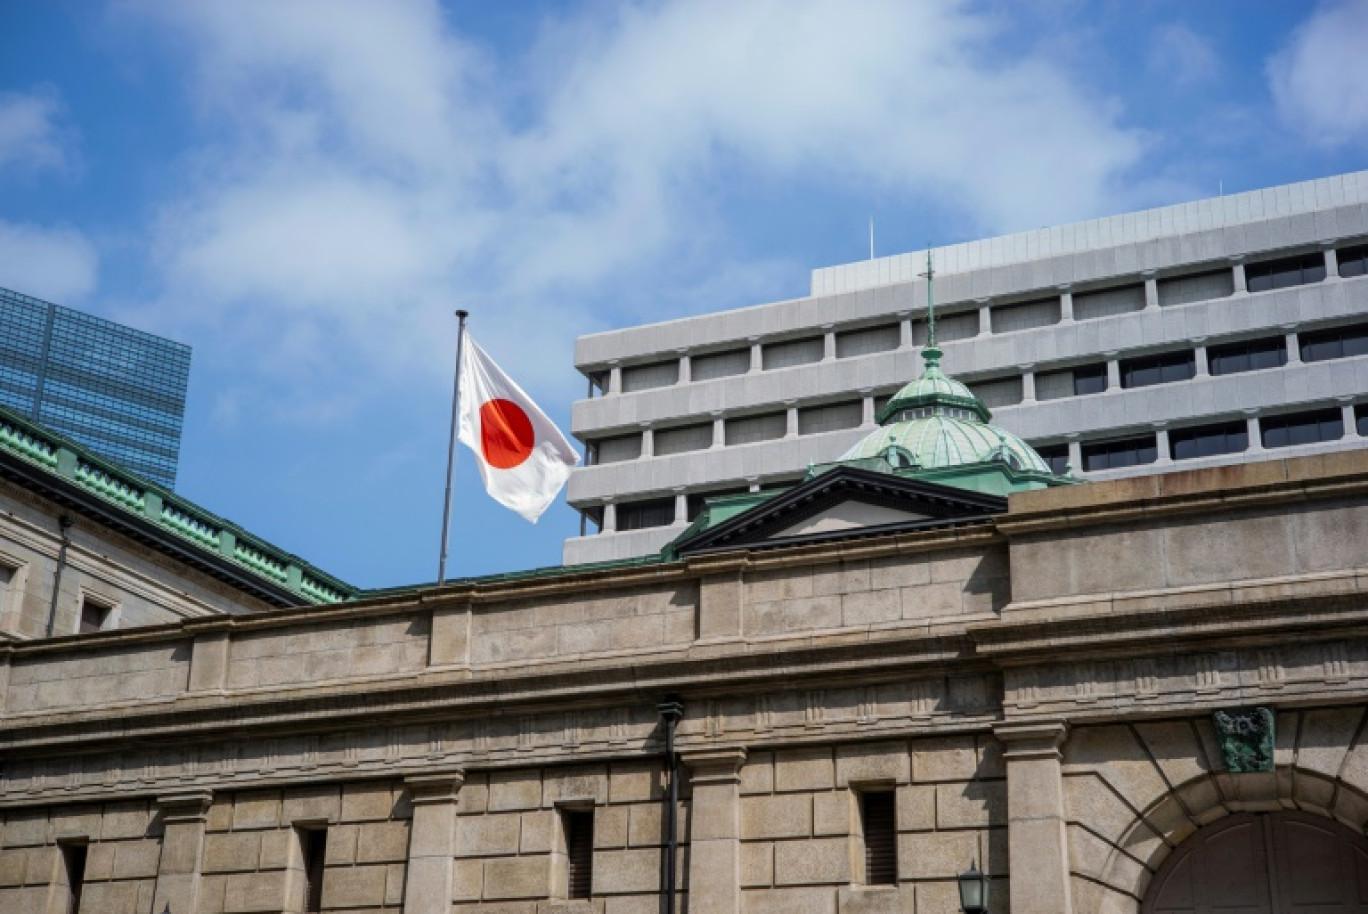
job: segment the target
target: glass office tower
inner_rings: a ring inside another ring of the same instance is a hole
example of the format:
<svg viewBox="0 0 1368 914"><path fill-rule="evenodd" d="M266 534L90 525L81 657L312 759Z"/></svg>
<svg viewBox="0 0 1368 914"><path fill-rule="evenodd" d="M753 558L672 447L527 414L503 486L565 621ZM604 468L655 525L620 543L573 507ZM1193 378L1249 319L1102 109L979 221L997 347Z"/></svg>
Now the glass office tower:
<svg viewBox="0 0 1368 914"><path fill-rule="evenodd" d="M191 353L191 347L0 287L0 403L169 489L175 483Z"/></svg>

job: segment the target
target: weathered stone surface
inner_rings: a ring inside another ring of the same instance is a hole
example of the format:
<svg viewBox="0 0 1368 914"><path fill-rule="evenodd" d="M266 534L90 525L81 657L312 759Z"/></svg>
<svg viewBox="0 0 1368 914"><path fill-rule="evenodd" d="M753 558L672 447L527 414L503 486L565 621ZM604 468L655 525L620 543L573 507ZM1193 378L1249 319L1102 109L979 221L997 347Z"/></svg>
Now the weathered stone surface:
<svg viewBox="0 0 1368 914"><path fill-rule="evenodd" d="M523 770L493 771L489 776L489 789L488 810L493 811L502 811L535 809L542 805L542 784L539 772Z"/></svg>
<svg viewBox="0 0 1368 914"><path fill-rule="evenodd" d="M485 862L483 880L484 888L483 897L488 900L496 900L546 897L550 883L550 857L538 857L494 859Z"/></svg>
<svg viewBox="0 0 1368 914"><path fill-rule="evenodd" d="M775 753L775 791L818 790L830 789L834 782L834 769L831 749L823 747L810 749L786 750Z"/></svg>
<svg viewBox="0 0 1368 914"><path fill-rule="evenodd" d="M911 744L912 776L915 782L952 781L968 780L975 776L978 766L977 750L973 736L916 740Z"/></svg>
<svg viewBox="0 0 1368 914"><path fill-rule="evenodd" d="M890 784L908 784L910 773L910 759L906 742L889 742L872 744L860 743L850 745L838 746L836 752L836 787L846 787L851 785Z"/></svg>
<svg viewBox="0 0 1368 914"><path fill-rule="evenodd" d="M775 796L746 797L741 800L741 835L742 839L808 837L813 833L812 798L809 794L780 794Z"/></svg>
<svg viewBox="0 0 1368 914"><path fill-rule="evenodd" d="M462 857L487 856L502 854L513 855L518 853L521 830L521 819L517 813L477 816L458 816L456 826L456 843L457 855Z"/></svg>
<svg viewBox="0 0 1368 914"><path fill-rule="evenodd" d="M848 840L843 838L813 839L804 841L777 841L774 846L775 885L794 885L848 883L850 879L850 845Z"/></svg>

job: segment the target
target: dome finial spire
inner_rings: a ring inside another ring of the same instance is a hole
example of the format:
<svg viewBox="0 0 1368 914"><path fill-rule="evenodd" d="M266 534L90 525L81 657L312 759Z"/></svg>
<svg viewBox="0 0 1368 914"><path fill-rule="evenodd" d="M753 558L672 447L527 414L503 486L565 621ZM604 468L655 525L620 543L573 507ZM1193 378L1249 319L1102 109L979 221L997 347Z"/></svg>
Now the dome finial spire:
<svg viewBox="0 0 1368 914"><path fill-rule="evenodd" d="M936 344L935 327L934 294L933 282L935 273L933 264L931 244L928 240L926 255L927 259L926 272L919 274L927 279L928 317L928 341L923 350L923 356L928 366L933 366L938 364L941 353Z"/></svg>

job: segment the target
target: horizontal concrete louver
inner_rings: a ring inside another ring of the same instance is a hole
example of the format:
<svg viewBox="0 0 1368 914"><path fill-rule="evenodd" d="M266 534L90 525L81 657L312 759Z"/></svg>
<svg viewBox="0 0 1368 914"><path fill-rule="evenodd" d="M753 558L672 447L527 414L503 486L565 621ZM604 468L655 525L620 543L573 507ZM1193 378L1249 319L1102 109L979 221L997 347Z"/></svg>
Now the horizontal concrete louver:
<svg viewBox="0 0 1368 914"><path fill-rule="evenodd" d="M1145 291L1143 283L1075 294L1073 300L1073 315L1076 320L1089 320L1129 313L1142 310L1145 306Z"/></svg>
<svg viewBox="0 0 1368 914"><path fill-rule="evenodd" d="M1234 279L1230 268L1162 279L1157 282L1159 306L1163 307L1180 305L1231 296L1234 292Z"/></svg>
<svg viewBox="0 0 1368 914"><path fill-rule="evenodd" d="M691 379L696 382L744 374L749 372L751 355L748 348L695 356L691 360Z"/></svg>
<svg viewBox="0 0 1368 914"><path fill-rule="evenodd" d="M824 354L824 341L822 337L814 337L804 339L765 344L762 351L762 362L764 370L770 370L820 362Z"/></svg>
<svg viewBox="0 0 1368 914"><path fill-rule="evenodd" d="M679 363L676 359L668 361L624 368L622 372L622 388L624 392L633 392L674 385L679 381Z"/></svg>
<svg viewBox="0 0 1368 914"><path fill-rule="evenodd" d="M784 437L787 427L787 415L781 412L769 414L728 419L725 426L725 442L727 446L746 444L778 439Z"/></svg>
<svg viewBox="0 0 1368 914"><path fill-rule="evenodd" d="M654 452L656 456L664 456L706 449L712 445L713 428L711 423L683 426L656 430L654 436Z"/></svg>
<svg viewBox="0 0 1368 914"><path fill-rule="evenodd" d="M977 310L969 312L955 313L942 315L938 312L936 324L936 334L938 342L946 342L975 337L979 332L979 316ZM915 322L913 329L913 340L915 345L922 346L927 342L927 326L924 320Z"/></svg>
<svg viewBox="0 0 1368 914"><path fill-rule="evenodd" d="M994 307L991 311L992 329L994 333L1010 332L1057 324L1061 318L1060 300L1056 297L1048 299Z"/></svg>
<svg viewBox="0 0 1368 914"><path fill-rule="evenodd" d="M897 349L900 341L900 327L896 324L880 326L843 332L836 335L836 354L838 358L846 358L877 353Z"/></svg>
<svg viewBox="0 0 1368 914"><path fill-rule="evenodd" d="M971 391L989 408L1019 404L1023 398L1023 385L1022 380L1019 376L975 383L968 385Z"/></svg>
<svg viewBox="0 0 1368 914"><path fill-rule="evenodd" d="M606 464L638 459L641 455L642 445L642 439L640 434L629 435L602 439L596 443L597 451L596 464Z"/></svg>
<svg viewBox="0 0 1368 914"><path fill-rule="evenodd" d="M862 424L863 410L861 400L848 402L803 408L798 412L798 430L800 435L805 435L856 428Z"/></svg>

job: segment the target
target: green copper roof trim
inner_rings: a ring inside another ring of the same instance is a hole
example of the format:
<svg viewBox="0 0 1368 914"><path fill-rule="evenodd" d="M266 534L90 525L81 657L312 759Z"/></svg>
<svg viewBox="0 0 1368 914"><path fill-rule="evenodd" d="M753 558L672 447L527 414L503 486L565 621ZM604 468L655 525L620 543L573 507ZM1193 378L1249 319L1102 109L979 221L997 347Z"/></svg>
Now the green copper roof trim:
<svg viewBox="0 0 1368 914"><path fill-rule="evenodd" d="M942 407L963 409L972 412L984 423L991 421L992 415L988 408L961 382L943 373L939 366L942 351L929 345L921 352L927 366L921 375L898 391L890 401L879 411L875 421L882 425L893 420L899 413L909 409Z"/></svg>
<svg viewBox="0 0 1368 914"><path fill-rule="evenodd" d="M0 405L0 450L63 480L130 515L135 516L204 551L225 558L253 574L310 602L335 603L358 598L361 590L158 485L99 456L71 440L37 424L6 407Z"/></svg>
<svg viewBox="0 0 1368 914"><path fill-rule="evenodd" d="M709 497L705 497L703 510L684 530L661 550L660 556L665 560L672 560L676 557L675 544L687 540L695 535L737 515L744 513L782 493L786 489L772 489L770 490Z"/></svg>

